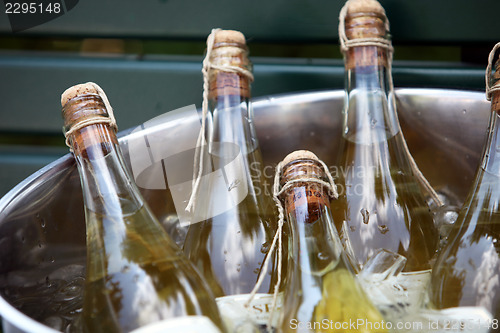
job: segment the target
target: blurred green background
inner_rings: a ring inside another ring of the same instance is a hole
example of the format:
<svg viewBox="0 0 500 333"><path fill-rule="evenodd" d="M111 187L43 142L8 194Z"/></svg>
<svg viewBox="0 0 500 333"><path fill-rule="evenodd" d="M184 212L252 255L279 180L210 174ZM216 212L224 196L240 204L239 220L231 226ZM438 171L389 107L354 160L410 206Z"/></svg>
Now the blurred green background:
<svg viewBox="0 0 500 333"><path fill-rule="evenodd" d="M100 1L92 0L82 1L62 1L64 15L20 32L12 32L12 20L3 9L0 13L0 197L27 176L67 152L61 132L59 96L68 86L86 81L95 81L104 88L117 112L118 124L122 130L137 125L159 114L191 104L201 105L201 67L206 37L214 27L241 30L247 38L256 79L252 88L254 97L310 90L342 89L344 84L342 59L338 43L338 14L344 1L331 0L219 1L186 0L124 1L112 0ZM457 0L452 3L442 0L381 0L391 24L391 32L395 48L393 72L395 87L421 87L483 90L487 55L497 39L499 23L495 16L500 10L500 1L484 1L480 4L466 0Z"/></svg>

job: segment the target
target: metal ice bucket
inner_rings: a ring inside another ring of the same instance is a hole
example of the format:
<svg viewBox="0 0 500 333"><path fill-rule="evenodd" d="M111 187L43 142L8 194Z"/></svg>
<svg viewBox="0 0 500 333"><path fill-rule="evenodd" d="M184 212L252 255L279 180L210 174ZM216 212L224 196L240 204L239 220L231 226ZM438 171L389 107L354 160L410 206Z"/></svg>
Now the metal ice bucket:
<svg viewBox="0 0 500 333"><path fill-rule="evenodd" d="M4 332L56 332L21 312L14 305L26 312L35 313L42 312L48 301L58 296L57 284L52 283L66 274L83 274L85 263L85 229L81 188L77 170L72 156L67 154L29 177L14 188L0 200L0 310ZM427 89L398 89L397 94L398 112L403 131L410 150L423 173L437 190L448 195L461 204L465 198L480 157L487 129L490 105L483 93L466 91ZM344 92L339 90L271 96L254 100L255 123L269 179L275 164L291 151L298 149L310 149L330 166L334 165L338 142L341 132L342 109ZM145 197L161 221L175 214L168 190L144 190ZM155 129L121 131L121 141L126 159L130 164L130 156L126 141L130 136L141 137L148 131L148 140L163 140L164 144L176 144L177 135L175 129L160 129L166 133L158 136L150 135ZM43 297L29 300L28 304L19 304L13 289L45 285L47 289ZM196 123L200 120L196 117L184 117L180 121ZM50 266L65 263L66 268L53 271Z"/></svg>

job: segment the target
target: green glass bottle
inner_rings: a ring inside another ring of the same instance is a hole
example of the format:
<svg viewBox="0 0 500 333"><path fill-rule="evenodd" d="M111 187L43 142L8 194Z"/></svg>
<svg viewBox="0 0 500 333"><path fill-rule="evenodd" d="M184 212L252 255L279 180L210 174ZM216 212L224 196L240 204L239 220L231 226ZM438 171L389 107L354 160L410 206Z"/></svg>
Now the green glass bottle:
<svg viewBox="0 0 500 333"><path fill-rule="evenodd" d="M339 199L332 202L332 214L344 246L358 270L378 250L382 248L404 256L408 259L403 272L419 272L430 274L431 260L435 254L439 236L424 196L401 130L397 116L394 91L391 77L392 47L388 37L388 24L384 9L376 0L349 0L346 5L344 28L341 32L345 33L344 59L346 72L346 93L343 117L343 129L337 164L339 168L337 183L339 187Z"/></svg>
<svg viewBox="0 0 500 333"><path fill-rule="evenodd" d="M166 233L151 212L128 173L118 143L111 109L102 90L95 84L89 83L68 88L62 95L63 116L67 139L76 160L83 190L87 233L87 268L81 324L86 332L127 332L149 324L172 318L191 315L208 317L222 330L222 324L213 295L192 265Z"/></svg>
<svg viewBox="0 0 500 333"><path fill-rule="evenodd" d="M284 292L281 322L282 332L388 332L387 323L360 286L345 255L331 215L329 189L315 180L328 182L324 169L314 154L308 151L297 151L284 158L280 183L282 187L292 184L283 191L282 200L285 204L285 209L290 235L288 263L289 269L286 288Z"/></svg>
<svg viewBox="0 0 500 333"><path fill-rule="evenodd" d="M262 159L253 121L253 114L250 91L251 77L226 67L236 68L246 73L252 73L244 35L237 31L221 30L215 33L213 47L208 59L212 66L208 69L208 93L209 111L207 115L207 153L204 157L207 172L219 172L219 177L214 177L201 186L196 199L195 212L196 221L189 226L184 245L184 252L195 265L207 281L217 298L218 303L234 302L245 303L248 297L241 297L251 292L261 274L265 274L265 278L259 289L254 303L249 308L250 314L258 325L265 325L274 284L271 273L275 266L275 259L266 272L261 272L261 267L268 252L275 229L275 214L274 205L264 177ZM197 213L206 214L204 218L196 217Z"/></svg>
<svg viewBox="0 0 500 333"><path fill-rule="evenodd" d="M491 96L491 113L487 139L483 150L483 154L472 186L459 214L457 221L452 225L448 241L439 254L433 269L429 291L429 296L431 303L435 308L442 309L455 307L474 306L483 307L491 313L492 317L496 319L495 331L499 331L498 320L500 316L500 165L500 95L499 91L493 91ZM500 87L500 62L497 60L493 76L489 77L492 83L492 87ZM494 56L496 48L492 51Z"/></svg>

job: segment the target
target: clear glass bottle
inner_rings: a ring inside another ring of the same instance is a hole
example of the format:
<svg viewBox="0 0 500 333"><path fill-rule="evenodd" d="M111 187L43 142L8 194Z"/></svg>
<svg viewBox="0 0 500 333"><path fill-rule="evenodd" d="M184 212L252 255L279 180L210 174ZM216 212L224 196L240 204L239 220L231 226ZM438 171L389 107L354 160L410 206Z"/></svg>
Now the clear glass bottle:
<svg viewBox="0 0 500 333"><path fill-rule="evenodd" d="M84 331L93 332L117 332L130 331L148 324L170 318L191 315L207 316L222 330L222 323L212 293L189 261L165 232L144 201L127 170L117 141L116 130L109 122L110 115L102 97L102 91L94 84L88 83L69 88L62 96L64 126L69 144L74 154L80 175L83 192L87 234L87 262L83 309L81 321Z"/></svg>
<svg viewBox="0 0 500 333"><path fill-rule="evenodd" d="M282 332L324 332L328 331L345 332L388 332L387 325L382 316L362 289L355 277L345 255L331 216L329 191L327 187L310 179L317 179L328 183L323 167L313 153L306 151L300 151L289 154L285 159L280 181L281 187L288 183L294 183L282 194L291 239L288 252L289 268L286 288L284 292L281 323ZM359 320L364 320L364 324L360 324ZM351 322L357 323L352 327Z"/></svg>
<svg viewBox="0 0 500 333"><path fill-rule="evenodd" d="M487 140L485 144L481 161L475 176L473 184L459 214L457 221L452 225L448 241L439 254L433 269L429 291L429 298L433 306L439 309L468 306L481 306L488 310L497 320L496 325L500 316L500 164L500 95L499 91L493 91L491 102L491 112ZM496 61L494 74L490 79L494 86L500 86L500 62Z"/></svg>
<svg viewBox="0 0 500 333"><path fill-rule="evenodd" d="M250 97L250 78L243 74L224 70L224 66L234 66L251 72L245 38L240 32L223 30L216 33L209 61L214 67L208 71L209 83L208 97L209 107L206 137L208 152L205 165L209 165L212 170L222 170L223 175L198 192L195 208L212 214L206 219L189 226L183 249L205 278L218 299L218 303L233 295L247 294L251 292L260 274L266 274L265 279L258 291L259 307L249 307L262 326L266 323L265 313L269 310L267 304L273 299L267 295L273 291L274 282L271 273L275 265L269 265L268 273L260 271L275 232L275 214L274 205L264 176L262 159L253 122L253 112ZM227 199L226 193L233 193L236 202ZM226 183L222 187L216 186L215 181L221 182L222 177ZM243 303L247 298L238 297Z"/></svg>
<svg viewBox="0 0 500 333"><path fill-rule="evenodd" d="M344 53L344 58L346 73L346 93L343 117L343 135L340 144L340 154L337 164L339 168L337 183L339 190L339 199L332 203L332 214L346 251L353 257L354 266L359 269L380 247L407 257L407 263L403 271L428 271L438 243L438 234L430 211L420 187L398 120L391 74L391 45L388 39L389 32L385 11L376 0L351 0L346 3L345 28L345 36L349 42L358 44L348 45ZM375 40L379 43L369 42Z"/></svg>

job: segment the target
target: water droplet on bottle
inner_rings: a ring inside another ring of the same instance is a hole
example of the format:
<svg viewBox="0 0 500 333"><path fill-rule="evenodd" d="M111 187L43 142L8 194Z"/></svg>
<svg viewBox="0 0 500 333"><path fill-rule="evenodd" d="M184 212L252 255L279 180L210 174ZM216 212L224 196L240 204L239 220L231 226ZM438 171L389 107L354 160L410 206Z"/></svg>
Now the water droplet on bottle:
<svg viewBox="0 0 500 333"><path fill-rule="evenodd" d="M126 265L121 269L121 273L125 273L124 274L128 272L130 269L131 268L127 265Z"/></svg>
<svg viewBox="0 0 500 333"><path fill-rule="evenodd" d="M38 243L39 248L42 248L42 243L40 240Z"/></svg>
<svg viewBox="0 0 500 333"><path fill-rule="evenodd" d="M257 268L253 270L253 273L258 275L260 271L260 268Z"/></svg>
<svg viewBox="0 0 500 333"><path fill-rule="evenodd" d="M55 261L54 257L52 255L49 259L51 263L54 263Z"/></svg>
<svg viewBox="0 0 500 333"><path fill-rule="evenodd" d="M135 274L134 277L134 282L137 283L139 281L140 277L138 274Z"/></svg>
<svg viewBox="0 0 500 333"><path fill-rule="evenodd" d="M367 209L363 208L360 212L362 216L363 220L364 225L369 223L369 211L368 213Z"/></svg>
<svg viewBox="0 0 500 333"><path fill-rule="evenodd" d="M225 256L228 252L226 249L224 252L224 254Z"/></svg>
<svg viewBox="0 0 500 333"><path fill-rule="evenodd" d="M379 225L378 227L379 231L383 234L385 234L389 231L389 227L388 229L387 225L383 224L385 225Z"/></svg>
<svg viewBox="0 0 500 333"><path fill-rule="evenodd" d="M351 226L349 227L351 232L355 232L356 231L356 227L355 226Z"/></svg>
<svg viewBox="0 0 500 333"><path fill-rule="evenodd" d="M496 150L495 148L496 152L500 152L500 146L496 146Z"/></svg>
<svg viewBox="0 0 500 333"><path fill-rule="evenodd" d="M323 260L327 260L329 258L328 254L325 254L321 252L319 252L317 256L319 258L317 259Z"/></svg>
<svg viewBox="0 0 500 333"><path fill-rule="evenodd" d="M373 129L376 125L377 123L377 120L376 119L372 119L371 122L371 126Z"/></svg>
<svg viewBox="0 0 500 333"><path fill-rule="evenodd" d="M464 108L462 111L463 114L466 114L467 112L466 108L465 110Z"/></svg>

